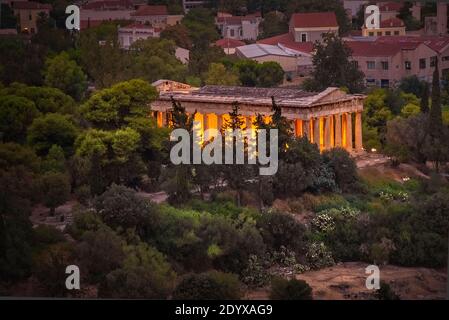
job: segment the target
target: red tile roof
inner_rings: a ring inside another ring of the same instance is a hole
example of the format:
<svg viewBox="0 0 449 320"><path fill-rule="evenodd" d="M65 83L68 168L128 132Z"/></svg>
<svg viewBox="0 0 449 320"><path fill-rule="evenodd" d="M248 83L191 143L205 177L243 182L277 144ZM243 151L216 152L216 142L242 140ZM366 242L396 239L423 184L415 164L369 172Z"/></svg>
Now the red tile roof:
<svg viewBox="0 0 449 320"><path fill-rule="evenodd" d="M418 43L418 44L423 43L432 49L438 52L446 48L449 44L449 36L384 36L378 38L376 42L383 43L399 43L403 44Z"/></svg>
<svg viewBox="0 0 449 320"><path fill-rule="evenodd" d="M151 25L144 24L142 23L135 22L128 25L122 26L121 29L154 29Z"/></svg>
<svg viewBox="0 0 449 320"><path fill-rule="evenodd" d="M215 45L220 47L223 48L235 48L240 46L244 46L246 44L245 42L234 39L226 38L222 38L224 39L219 39L219 40L215 42Z"/></svg>
<svg viewBox="0 0 449 320"><path fill-rule="evenodd" d="M313 43L311 42L295 42L293 37L291 33L286 33L284 34L260 40L256 42L262 44L277 45L279 44L286 47L290 49L296 50L301 52L310 53L313 51Z"/></svg>
<svg viewBox="0 0 449 320"><path fill-rule="evenodd" d="M313 13L296 13L291 16L291 21L295 28L303 28L326 27L338 27L336 16L334 12L317 12Z"/></svg>
<svg viewBox="0 0 449 320"><path fill-rule="evenodd" d="M138 10L130 15L135 16L151 16L164 15L168 15L168 13L167 6L163 5L143 5L136 9Z"/></svg>
<svg viewBox="0 0 449 320"><path fill-rule="evenodd" d="M51 10L52 8L53 7L49 4L44 4L36 2L30 1L24 2L26 1L21 1L19 2L12 2L12 7L15 9L24 9L35 10L39 9L46 10Z"/></svg>
<svg viewBox="0 0 449 320"><path fill-rule="evenodd" d="M398 18L394 17L395 18L386 19L388 20L381 21L380 26L381 28L396 27L400 27L404 26L404 24L402 20Z"/></svg>
<svg viewBox="0 0 449 320"><path fill-rule="evenodd" d="M379 8L380 12L385 12L394 11L398 12L403 6L403 3L399 2L388 2L380 5Z"/></svg>
<svg viewBox="0 0 449 320"><path fill-rule="evenodd" d="M356 57L358 56L385 57L389 57L395 55L403 50L414 50L422 43L418 42L393 42L371 41L347 41L346 43L352 51L352 56Z"/></svg>
<svg viewBox="0 0 449 320"><path fill-rule="evenodd" d="M131 9L135 8L131 0L104 0L106 1L101 1L91 2L86 4L81 7L84 9L100 9L115 8L127 9Z"/></svg>

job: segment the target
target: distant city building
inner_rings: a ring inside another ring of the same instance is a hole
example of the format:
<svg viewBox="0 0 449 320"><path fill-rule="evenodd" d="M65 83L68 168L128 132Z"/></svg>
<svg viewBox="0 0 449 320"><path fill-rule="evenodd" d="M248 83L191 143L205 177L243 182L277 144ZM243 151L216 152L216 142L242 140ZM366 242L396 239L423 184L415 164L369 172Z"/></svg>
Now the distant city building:
<svg viewBox="0 0 449 320"><path fill-rule="evenodd" d="M145 40L151 38L159 38L160 36L161 29L152 27L151 25L138 23L135 22L131 24L123 27L118 27L118 39L121 49L129 49L132 44L139 40ZM176 47L175 56L179 60L186 65L189 61L190 51L184 48Z"/></svg>
<svg viewBox="0 0 449 320"><path fill-rule="evenodd" d="M230 55L235 54L235 50L237 47L244 46L245 44L245 42L238 40L227 38L222 38L224 39L220 39L215 42L215 45L222 48L225 53L225 54Z"/></svg>
<svg viewBox="0 0 449 320"><path fill-rule="evenodd" d="M280 44L268 44L256 43L258 44L253 44L237 47L235 53L237 57L254 60L260 63L272 61L278 63L289 76L306 75L312 70L312 54L302 51L294 50Z"/></svg>
<svg viewBox="0 0 449 320"><path fill-rule="evenodd" d="M432 81L434 69L437 61L438 63L441 77L449 73L449 37L444 37L424 36L420 37L414 36L385 36L371 41L355 40L347 40L346 44L351 48L353 61L364 74L367 86L391 87L397 85L403 77L416 76L420 79L428 82Z"/></svg>
<svg viewBox="0 0 449 320"><path fill-rule="evenodd" d="M334 12L318 12L314 13L296 13L292 15L290 20L289 27L289 32L293 35L295 42L313 42L322 40L322 34L327 33L333 33L338 34L339 27L337 21L336 16Z"/></svg>
<svg viewBox="0 0 449 320"><path fill-rule="evenodd" d="M194 8L201 7L209 2L208 0L182 0L184 12L188 12L189 10Z"/></svg>
<svg viewBox="0 0 449 320"><path fill-rule="evenodd" d="M121 48L128 49L135 41L140 40L144 40L150 38L159 38L161 29L152 27L153 26L137 23L133 23L123 27L118 28L118 38Z"/></svg>
<svg viewBox="0 0 449 320"><path fill-rule="evenodd" d="M273 61L279 63L282 68L285 72L292 72L292 73L297 71L297 59L294 53L289 52L279 47L279 46L263 44L251 44L236 48L236 56L242 58L254 60L260 63L269 61Z"/></svg>
<svg viewBox="0 0 449 320"><path fill-rule="evenodd" d="M406 35L405 24L401 19L397 18L391 18L386 20L382 20L380 23L380 28L369 29L364 25L362 28L362 35L366 37L371 36L369 37L378 36L402 36Z"/></svg>
<svg viewBox="0 0 449 320"><path fill-rule="evenodd" d="M400 1L392 1L388 2L381 2L377 3L380 13L380 17L381 21L386 20L393 19L391 18L396 18L400 11L404 5L404 2Z"/></svg>
<svg viewBox="0 0 449 320"><path fill-rule="evenodd" d="M137 10L130 15L136 21L142 23L148 23L154 27L160 28L164 28L169 25L173 25L179 23L183 16L181 15L173 16L169 16L167 6L163 5L143 5L139 6Z"/></svg>
<svg viewBox="0 0 449 320"><path fill-rule="evenodd" d="M425 17L425 21L424 32L427 35L446 35L448 32L448 27L447 23L448 17L448 3L444 2L438 2L437 5L437 15L433 17L429 16Z"/></svg>
<svg viewBox="0 0 449 320"><path fill-rule="evenodd" d="M44 4L36 2L30 1L21 1L17 2L13 1L11 5L15 16L18 18L18 25L20 32L34 34L37 32L37 22L41 14L49 15L52 8L51 4Z"/></svg>
<svg viewBox="0 0 449 320"><path fill-rule="evenodd" d="M217 16L216 20L216 24L223 38L227 38L239 40L256 40L259 35L259 26L262 18L260 13L256 13L251 15L241 16L235 16L223 14Z"/></svg>
<svg viewBox="0 0 449 320"><path fill-rule="evenodd" d="M89 2L81 6L80 11L80 27L82 30L88 28L95 27L106 21L122 21L131 20L131 13L135 11L134 3L130 0L101 0L99 1Z"/></svg>

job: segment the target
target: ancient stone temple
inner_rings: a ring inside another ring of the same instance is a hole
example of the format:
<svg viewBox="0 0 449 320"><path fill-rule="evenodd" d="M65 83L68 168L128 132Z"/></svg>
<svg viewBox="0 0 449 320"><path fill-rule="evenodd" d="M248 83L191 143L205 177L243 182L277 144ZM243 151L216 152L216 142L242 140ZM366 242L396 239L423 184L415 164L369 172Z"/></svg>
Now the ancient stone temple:
<svg viewBox="0 0 449 320"><path fill-rule="evenodd" d="M188 88L182 84L178 90L175 82L170 84L166 81L154 83L160 94L158 99L152 103L151 107L159 126L168 126L172 106L171 97L180 102L189 114L197 111L195 120L201 123L201 129L220 128L226 119L228 119L234 103L238 102L240 109L240 113L246 120L246 127L254 127L253 123L257 114L266 115L267 121L272 113L272 97L274 97L276 104L282 108L282 115L291 121L292 128L296 136L305 136L313 143L317 143L321 151L337 146L345 148L351 152L358 152L363 150L362 133L362 116L364 95L348 94L337 88L328 88L321 92L317 93L288 88L255 88L232 86L207 86L200 88Z"/></svg>

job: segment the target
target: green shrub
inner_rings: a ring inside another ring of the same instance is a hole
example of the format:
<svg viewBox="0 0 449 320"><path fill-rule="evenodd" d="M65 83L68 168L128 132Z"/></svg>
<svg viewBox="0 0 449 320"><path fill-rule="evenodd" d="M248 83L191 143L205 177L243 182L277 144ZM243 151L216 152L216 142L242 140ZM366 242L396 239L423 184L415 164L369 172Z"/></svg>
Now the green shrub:
<svg viewBox="0 0 449 320"><path fill-rule="evenodd" d="M322 243L311 243L308 248L306 255L307 262L311 269L319 269L331 266L335 264L334 260L332 256L332 252L329 251L325 244L321 242Z"/></svg>
<svg viewBox="0 0 449 320"><path fill-rule="evenodd" d="M100 287L99 294L101 297L114 298L140 299L167 299L173 288L176 275L165 258L160 252L144 243L141 242L136 245L125 246L124 251L126 256L122 267L114 270L108 274Z"/></svg>
<svg viewBox="0 0 449 320"><path fill-rule="evenodd" d="M400 300L399 296L394 292L389 284L383 281L381 281L380 284L380 288L377 290L375 295L378 300Z"/></svg>
<svg viewBox="0 0 449 320"><path fill-rule="evenodd" d="M51 226L45 225L40 225L35 228L34 229L34 234L35 240L37 243L49 245L50 244L54 244L60 242L64 242L65 240L64 234L59 230Z"/></svg>
<svg viewBox="0 0 449 320"><path fill-rule="evenodd" d="M279 250L283 246L293 251L299 255L304 252L305 237L304 239L305 231L305 227L292 216L293 215L269 211L262 214L261 218L258 220L257 225L263 238L265 244L275 250Z"/></svg>
<svg viewBox="0 0 449 320"><path fill-rule="evenodd" d="M270 299L275 300L312 300L312 289L305 281L296 279L288 280L281 278L276 277L272 281L270 295Z"/></svg>
<svg viewBox="0 0 449 320"><path fill-rule="evenodd" d="M178 300L236 300L241 298L241 294L240 283L237 276L233 274L211 271L212 272L186 275L176 288L173 294L173 299Z"/></svg>
<svg viewBox="0 0 449 320"><path fill-rule="evenodd" d="M262 287L268 284L270 280L270 273L267 271L268 267L265 261L258 256L254 255L250 255L248 263L246 269L242 270L241 277L242 282L252 288Z"/></svg>

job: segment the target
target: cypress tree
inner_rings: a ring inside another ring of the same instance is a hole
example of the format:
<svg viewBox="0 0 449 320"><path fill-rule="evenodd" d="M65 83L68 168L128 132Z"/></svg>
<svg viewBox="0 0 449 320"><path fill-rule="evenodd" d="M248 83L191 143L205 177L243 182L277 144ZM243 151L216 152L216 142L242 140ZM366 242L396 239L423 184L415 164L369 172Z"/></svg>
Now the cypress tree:
<svg viewBox="0 0 449 320"><path fill-rule="evenodd" d="M438 63L436 62L432 83L431 106L429 117L429 124L432 129L430 133L436 135L440 135L443 123L442 120L441 97L440 86L440 80L439 76Z"/></svg>
<svg viewBox="0 0 449 320"><path fill-rule="evenodd" d="M428 143L427 141L428 156L429 160L431 160L435 162L437 172L439 169L439 164L442 159L443 151L443 143L442 139L443 135L443 127L442 114L441 103L440 80L439 76L438 63L436 62L432 83L431 102L431 106L428 119Z"/></svg>
<svg viewBox="0 0 449 320"><path fill-rule="evenodd" d="M426 82L423 87L423 89L421 101L420 106L421 112L425 114L429 112L429 86Z"/></svg>

